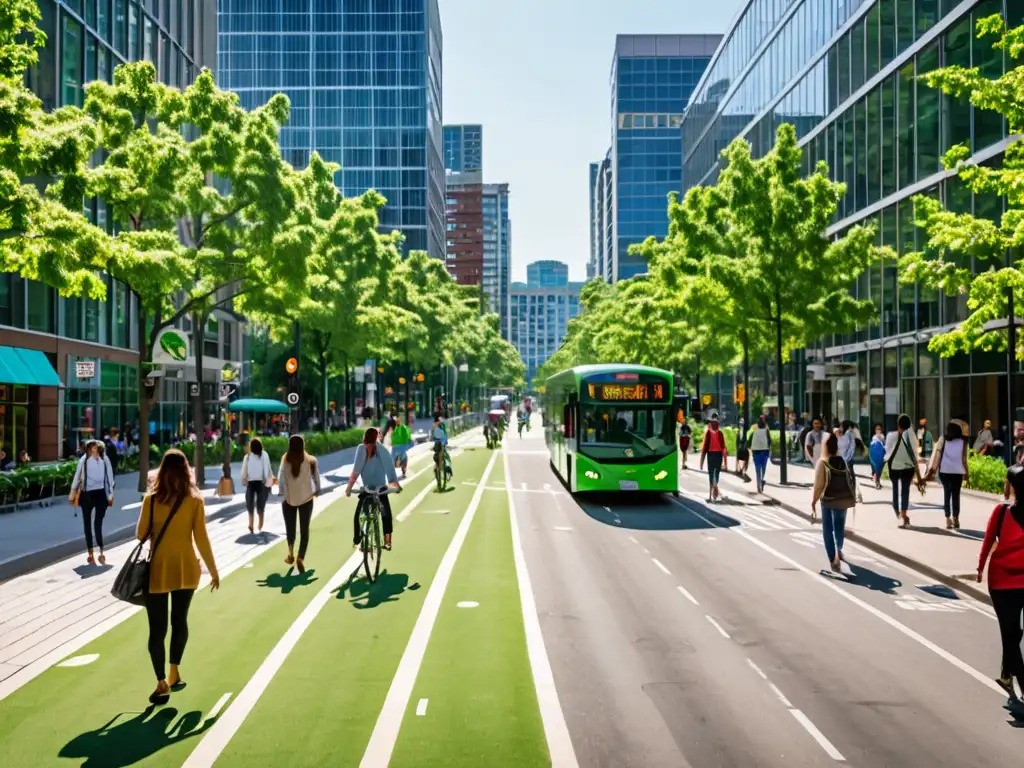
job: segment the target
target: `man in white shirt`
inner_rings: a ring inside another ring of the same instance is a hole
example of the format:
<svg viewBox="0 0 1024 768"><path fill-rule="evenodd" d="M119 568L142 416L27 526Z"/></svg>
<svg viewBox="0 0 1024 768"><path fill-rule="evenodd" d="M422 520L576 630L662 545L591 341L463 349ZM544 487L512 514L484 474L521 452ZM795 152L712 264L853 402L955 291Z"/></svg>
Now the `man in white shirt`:
<svg viewBox="0 0 1024 768"><path fill-rule="evenodd" d="M892 503L894 512L901 521L902 527L908 528L910 524L908 513L911 481L915 480L920 483L916 440L910 431L911 427L911 419L905 414L901 414L898 419L896 430L888 433L885 443L885 455L893 490Z"/></svg>
<svg viewBox="0 0 1024 768"><path fill-rule="evenodd" d="M815 417L812 421L812 428L805 438L805 455L812 465L816 466L821 454L824 440L826 436L823 431L823 423L821 418Z"/></svg>

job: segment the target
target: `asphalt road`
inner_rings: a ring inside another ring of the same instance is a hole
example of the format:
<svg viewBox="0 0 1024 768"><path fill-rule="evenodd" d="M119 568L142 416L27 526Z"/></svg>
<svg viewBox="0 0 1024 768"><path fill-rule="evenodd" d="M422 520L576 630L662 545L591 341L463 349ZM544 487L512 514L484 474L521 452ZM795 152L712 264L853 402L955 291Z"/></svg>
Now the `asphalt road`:
<svg viewBox="0 0 1024 768"><path fill-rule="evenodd" d="M929 583L926 578L849 544L845 549L853 569L839 578L829 574L819 529L776 507L765 507L741 495L707 506L705 476L684 472L682 497L570 497L549 468L539 429L523 439L506 439L521 536L547 652L578 763L584 767L777 766L781 768L828 765L841 761L858 766L1000 766L1018 764L1024 747L1024 729L1015 728L1002 707L1004 699L991 679L998 672L999 648L996 620L988 607Z"/></svg>

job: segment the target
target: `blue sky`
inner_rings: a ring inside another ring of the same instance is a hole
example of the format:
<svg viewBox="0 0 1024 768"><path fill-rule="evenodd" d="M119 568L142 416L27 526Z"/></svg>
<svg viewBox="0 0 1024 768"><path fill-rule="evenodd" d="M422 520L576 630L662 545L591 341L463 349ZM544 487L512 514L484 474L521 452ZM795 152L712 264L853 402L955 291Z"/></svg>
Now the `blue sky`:
<svg viewBox="0 0 1024 768"><path fill-rule="evenodd" d="M486 182L509 182L512 225L512 279L525 280L525 264L540 259L556 259L569 263L571 280L583 280L589 248L588 163L602 158L610 143L610 67L616 34L659 33L724 33L742 0L454 0L439 0L444 36L444 122L484 124L484 173Z"/></svg>

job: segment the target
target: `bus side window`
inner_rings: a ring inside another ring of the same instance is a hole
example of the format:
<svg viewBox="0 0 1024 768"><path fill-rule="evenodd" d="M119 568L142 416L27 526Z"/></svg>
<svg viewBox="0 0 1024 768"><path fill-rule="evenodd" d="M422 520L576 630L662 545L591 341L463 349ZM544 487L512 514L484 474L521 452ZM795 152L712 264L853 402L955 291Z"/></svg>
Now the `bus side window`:
<svg viewBox="0 0 1024 768"><path fill-rule="evenodd" d="M572 417L573 409L571 404L567 404L563 410L563 421L564 437L567 439L571 439L574 435L574 426Z"/></svg>

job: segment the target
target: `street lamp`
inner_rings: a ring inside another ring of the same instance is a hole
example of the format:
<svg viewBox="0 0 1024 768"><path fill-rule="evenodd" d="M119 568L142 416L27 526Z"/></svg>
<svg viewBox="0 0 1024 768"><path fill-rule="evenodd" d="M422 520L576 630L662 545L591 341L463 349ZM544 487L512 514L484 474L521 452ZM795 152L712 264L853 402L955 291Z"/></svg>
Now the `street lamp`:
<svg viewBox="0 0 1024 768"><path fill-rule="evenodd" d="M1015 436L1013 432L1015 422L1014 399L1014 376L1016 364L1016 341L1017 329L1024 325L1024 319L1014 315L1013 292L1011 287L1008 291L1008 317L990 320L983 325L983 332L994 332L1006 329L1008 337L1007 399L1008 419L1006 448L1008 465L1013 463L1014 442Z"/></svg>

